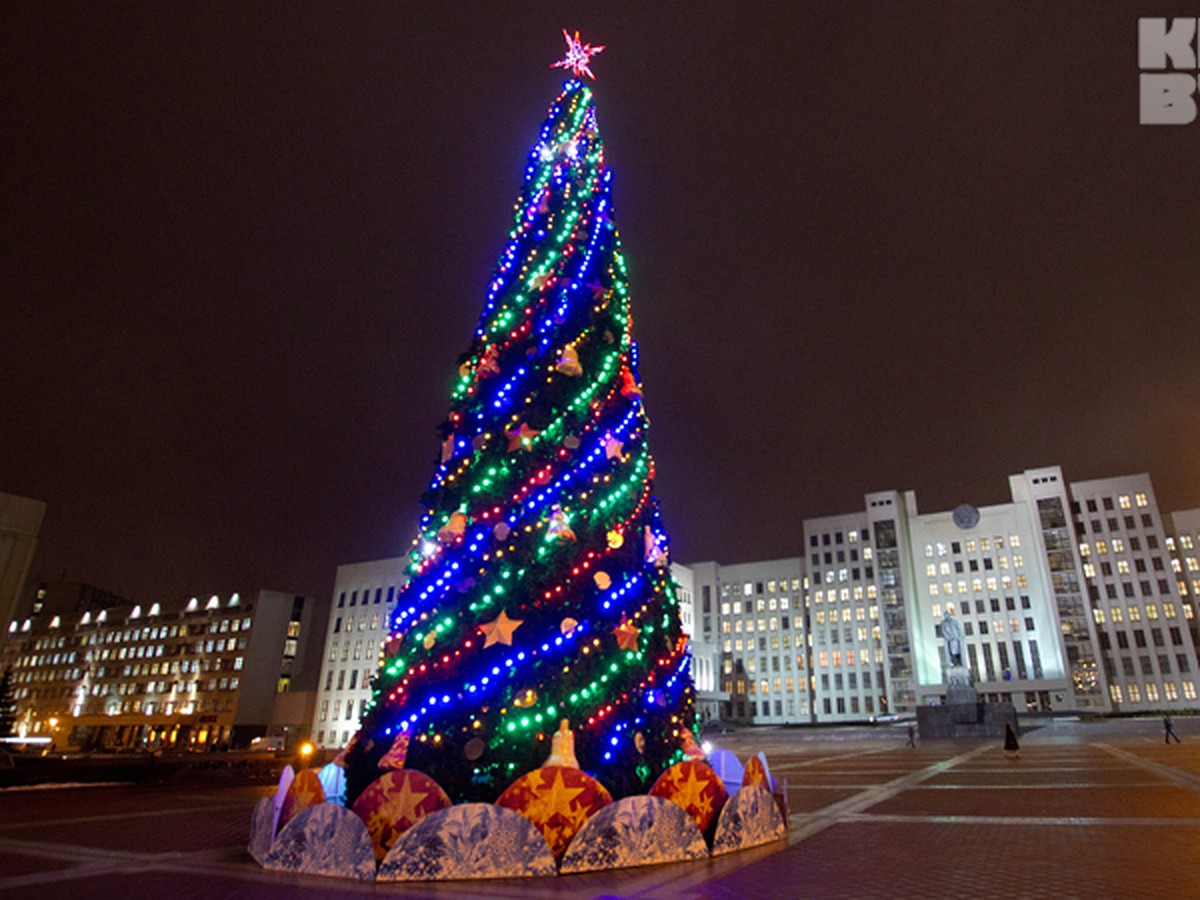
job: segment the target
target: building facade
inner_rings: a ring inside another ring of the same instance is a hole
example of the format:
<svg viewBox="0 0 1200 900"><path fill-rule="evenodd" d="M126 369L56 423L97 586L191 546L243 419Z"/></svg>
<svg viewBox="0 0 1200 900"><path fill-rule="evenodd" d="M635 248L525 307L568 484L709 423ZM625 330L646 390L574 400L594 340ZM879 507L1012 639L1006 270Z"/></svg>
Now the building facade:
<svg viewBox="0 0 1200 900"><path fill-rule="evenodd" d="M339 566L337 571L320 672L312 733L318 746L333 748L346 746L358 729L358 724L371 696L371 681L379 667L381 650L389 631L391 616L400 589L406 582L407 556Z"/></svg>
<svg viewBox="0 0 1200 900"><path fill-rule="evenodd" d="M12 630L4 658L12 667L20 735L50 737L58 748L84 750L238 747L265 733L296 734L311 721L316 669L324 630L324 611L308 597L266 590L144 606L101 593L107 600L68 610L44 602L51 595L42 588L28 617Z"/></svg>
<svg viewBox="0 0 1200 900"><path fill-rule="evenodd" d="M915 712L918 705L943 703L946 660L940 629L945 616L956 617L964 632L964 658L982 700L1010 702L1025 712L1135 713L1196 706L1197 593L1200 586L1200 509L1160 517L1149 477L1142 475L1067 484L1059 467L1045 467L1009 476L1011 502L978 508L965 503L952 510L921 513L914 491L866 494L862 510L804 521L803 557L723 566L709 561L691 567L694 592L720 598L714 613L714 640L720 652L719 686L730 695L720 705L721 718L744 723L833 723Z"/></svg>
<svg viewBox="0 0 1200 900"><path fill-rule="evenodd" d="M1148 474L1071 483L1072 511L1092 615L1097 632L1112 709L1121 713L1196 707L1197 662L1194 633L1195 612L1188 578L1182 577L1189 566L1195 566L1195 552L1183 546L1193 542L1192 518L1180 513L1179 522L1187 528L1177 537L1166 532ZM1172 558L1172 546L1183 553Z"/></svg>

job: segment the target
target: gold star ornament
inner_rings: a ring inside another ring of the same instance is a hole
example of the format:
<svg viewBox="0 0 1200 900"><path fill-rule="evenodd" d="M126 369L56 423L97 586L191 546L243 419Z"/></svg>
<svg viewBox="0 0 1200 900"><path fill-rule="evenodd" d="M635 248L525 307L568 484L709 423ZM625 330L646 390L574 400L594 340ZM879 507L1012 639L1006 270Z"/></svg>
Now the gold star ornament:
<svg viewBox="0 0 1200 900"><path fill-rule="evenodd" d="M513 632L522 624L523 620L510 619L503 609L498 617L492 621L478 626L485 636L485 648L497 643L502 643L511 647Z"/></svg>

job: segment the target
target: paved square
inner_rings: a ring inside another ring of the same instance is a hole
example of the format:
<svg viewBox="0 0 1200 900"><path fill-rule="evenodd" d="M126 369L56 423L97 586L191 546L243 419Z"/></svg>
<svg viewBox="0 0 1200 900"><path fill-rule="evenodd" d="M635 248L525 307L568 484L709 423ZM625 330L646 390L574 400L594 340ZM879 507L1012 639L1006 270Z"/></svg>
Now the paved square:
<svg viewBox="0 0 1200 900"><path fill-rule="evenodd" d="M777 897L822 898L993 897L1055 898L1200 896L1200 720L1176 720L1184 744L1164 746L1158 719L1094 723L1060 722L1026 734L1019 758L1007 759L999 742L927 742L908 749L903 729L754 729L715 739L742 758L762 748L774 774L787 780L791 814L789 842L702 863L537 880L382 886L262 872L245 852L251 807L270 787L190 784L172 787L101 786L0 792L0 896L11 900L73 895L90 898L327 898L368 896L539 897Z"/></svg>

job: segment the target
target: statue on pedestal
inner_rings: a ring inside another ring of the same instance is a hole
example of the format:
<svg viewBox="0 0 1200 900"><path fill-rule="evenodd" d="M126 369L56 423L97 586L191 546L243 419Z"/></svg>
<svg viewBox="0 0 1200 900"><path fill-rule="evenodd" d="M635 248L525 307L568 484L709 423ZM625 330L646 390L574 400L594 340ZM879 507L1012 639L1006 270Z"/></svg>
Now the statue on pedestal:
<svg viewBox="0 0 1200 900"><path fill-rule="evenodd" d="M978 700L971 673L964 662L965 633L962 624L947 610L944 614L941 624L941 635L943 639L946 659L944 673L947 689L947 702L951 704L974 703Z"/></svg>

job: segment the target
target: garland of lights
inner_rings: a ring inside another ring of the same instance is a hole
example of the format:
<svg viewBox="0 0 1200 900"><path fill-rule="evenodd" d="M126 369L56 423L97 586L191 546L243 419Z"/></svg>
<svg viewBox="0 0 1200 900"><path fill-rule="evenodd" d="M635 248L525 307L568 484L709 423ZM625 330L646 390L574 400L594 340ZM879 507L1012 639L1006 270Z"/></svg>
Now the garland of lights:
<svg viewBox="0 0 1200 900"><path fill-rule="evenodd" d="M645 789L649 779L680 759L682 731L692 727L692 688L668 562L669 545L652 491L654 473L630 317L627 269L611 213L612 174L605 166L592 93L580 80L571 78L551 108L529 157L509 236L488 289L472 345L461 360L419 530L358 741L348 760L351 798L379 774L376 764L398 734L413 736L408 764L433 776L455 800L494 799L515 777L542 763L549 748L548 736L564 718L576 732L579 763L619 795ZM599 51L568 36L567 69L591 76L587 59Z"/></svg>

